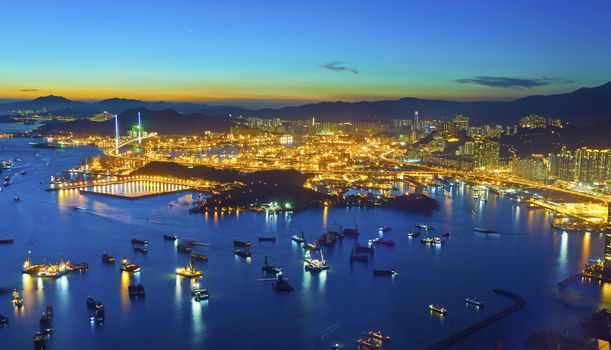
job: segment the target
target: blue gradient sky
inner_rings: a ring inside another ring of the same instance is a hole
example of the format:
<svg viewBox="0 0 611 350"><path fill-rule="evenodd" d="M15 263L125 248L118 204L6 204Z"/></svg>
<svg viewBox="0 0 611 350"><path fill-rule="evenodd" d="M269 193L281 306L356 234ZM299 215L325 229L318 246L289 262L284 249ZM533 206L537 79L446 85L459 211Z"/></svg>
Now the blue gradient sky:
<svg viewBox="0 0 611 350"><path fill-rule="evenodd" d="M583 1L407 1L202 1L33 1L4 1L0 23L0 97L26 98L53 93L79 99L97 99L116 96L156 100L184 100L254 104L270 104L328 100L349 100L395 98L407 96L464 100L487 99L505 99L528 95L570 91L581 86L595 86L611 80L611 2L599 0ZM535 80L539 86L529 88L484 86L475 77L515 78ZM358 74L345 70L331 70L320 66L335 61L343 62L333 66L358 70Z"/></svg>

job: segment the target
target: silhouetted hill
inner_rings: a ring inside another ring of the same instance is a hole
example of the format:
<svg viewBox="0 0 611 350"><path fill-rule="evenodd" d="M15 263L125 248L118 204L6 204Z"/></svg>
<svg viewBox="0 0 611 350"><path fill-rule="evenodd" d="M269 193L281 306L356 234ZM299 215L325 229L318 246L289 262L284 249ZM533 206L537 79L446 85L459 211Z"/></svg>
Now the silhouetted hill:
<svg viewBox="0 0 611 350"><path fill-rule="evenodd" d="M611 119L611 82L600 86L591 88L581 88L573 92L546 96L530 96L512 101L466 102L405 98L393 100L350 102L324 102L273 109L248 109L237 106L217 106L193 103L153 102L115 98L103 100L95 103L72 101L56 96L48 96L30 101L0 104L0 113L13 109L38 109L43 107L54 114L68 114L80 116L88 116L105 111L116 113L141 107L156 111L171 109L183 113L194 113L215 116L239 115L265 117L277 117L289 120L315 118L320 121L386 121L397 118L410 118L414 111L420 111L421 119L448 119L458 114L468 115L474 124L494 123L505 124L514 124L523 116L534 113L548 117L559 118L572 124L585 125Z"/></svg>
<svg viewBox="0 0 611 350"><path fill-rule="evenodd" d="M137 113L141 112L142 123L144 130L156 131L160 134L200 134L206 131L228 131L232 124L220 118L206 116L199 114L182 114L172 110L152 111L145 108L127 110L119 115L119 129L121 134L125 135L127 130L137 123ZM80 119L72 122L50 122L37 129L38 133L45 134L63 132L67 133L69 132L96 135L113 135L115 128L113 119L102 122L96 122L86 119Z"/></svg>

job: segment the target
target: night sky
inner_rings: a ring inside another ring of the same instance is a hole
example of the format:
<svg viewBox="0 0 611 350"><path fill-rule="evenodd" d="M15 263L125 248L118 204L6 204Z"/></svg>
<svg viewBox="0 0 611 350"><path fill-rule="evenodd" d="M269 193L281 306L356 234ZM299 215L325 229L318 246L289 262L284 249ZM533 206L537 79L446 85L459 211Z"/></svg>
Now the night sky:
<svg viewBox="0 0 611 350"><path fill-rule="evenodd" d="M327 100L352 100L397 98L406 96L463 100L494 100L571 91L582 86L595 86L611 80L611 1L508 1L492 0L470 1L285 1L206 1L200 0L154 1L31 1L3 1L0 12L0 98L26 98L54 94L82 100L122 97L155 100L197 101L264 106Z"/></svg>

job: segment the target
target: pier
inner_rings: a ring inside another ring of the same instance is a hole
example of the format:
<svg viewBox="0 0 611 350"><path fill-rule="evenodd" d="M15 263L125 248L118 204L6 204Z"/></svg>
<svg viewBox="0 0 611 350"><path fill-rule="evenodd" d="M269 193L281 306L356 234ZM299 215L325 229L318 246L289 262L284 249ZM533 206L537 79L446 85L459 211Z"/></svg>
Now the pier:
<svg viewBox="0 0 611 350"><path fill-rule="evenodd" d="M558 281L558 286L563 287L567 287L574 283L578 280L585 276L581 273L578 273L565 279L559 282Z"/></svg>
<svg viewBox="0 0 611 350"><path fill-rule="evenodd" d="M481 321L474 324L463 330L440 341L427 348L429 350L433 350L444 349L471 335L488 326L522 309L526 304L525 300L515 293L502 289L494 289L495 293L508 297L514 300L514 304L511 306L500 311Z"/></svg>

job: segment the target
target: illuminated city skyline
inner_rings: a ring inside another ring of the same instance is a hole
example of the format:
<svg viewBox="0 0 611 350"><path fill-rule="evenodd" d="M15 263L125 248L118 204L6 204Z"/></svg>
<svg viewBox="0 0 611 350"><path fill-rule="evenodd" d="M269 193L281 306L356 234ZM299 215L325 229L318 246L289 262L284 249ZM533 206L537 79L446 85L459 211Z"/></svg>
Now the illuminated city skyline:
<svg viewBox="0 0 611 350"><path fill-rule="evenodd" d="M59 3L8 3L3 10L7 15L0 25L2 32L15 34L4 36L0 63L0 98L24 99L53 94L81 100L96 100L112 97L158 100L189 101L242 104L248 106L272 106L331 100L373 100L406 97L439 98L454 100L501 100L536 94L568 92L582 86L597 86L611 79L611 49L605 43L611 31L606 15L611 8L607 2L597 1L584 5L564 2L498 2L449 3L432 5L425 3L309 2L305 4L274 2L259 4L244 2L227 6L189 1L168 5L138 2L89 4L67 1Z"/></svg>

